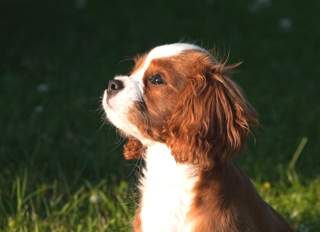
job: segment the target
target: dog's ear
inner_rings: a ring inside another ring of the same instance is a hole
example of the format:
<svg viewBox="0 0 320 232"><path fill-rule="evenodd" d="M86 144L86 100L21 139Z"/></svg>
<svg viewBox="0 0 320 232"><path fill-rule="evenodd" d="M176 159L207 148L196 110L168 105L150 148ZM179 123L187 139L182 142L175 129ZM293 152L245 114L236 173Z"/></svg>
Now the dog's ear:
<svg viewBox="0 0 320 232"><path fill-rule="evenodd" d="M145 150L144 146L142 144L139 140L135 139L136 138L129 137L127 142L124 146L124 150L123 151L124 157L126 160L137 159L141 158Z"/></svg>
<svg viewBox="0 0 320 232"><path fill-rule="evenodd" d="M257 120L255 111L246 101L238 86L226 76L225 70L230 69L222 64L209 64L203 71L203 73L191 78L179 97L179 102L172 116L168 121L168 134L166 143L169 145L177 162L197 164L201 168L208 169L214 166L215 164L224 162L240 151L250 130L251 125L256 124Z"/></svg>

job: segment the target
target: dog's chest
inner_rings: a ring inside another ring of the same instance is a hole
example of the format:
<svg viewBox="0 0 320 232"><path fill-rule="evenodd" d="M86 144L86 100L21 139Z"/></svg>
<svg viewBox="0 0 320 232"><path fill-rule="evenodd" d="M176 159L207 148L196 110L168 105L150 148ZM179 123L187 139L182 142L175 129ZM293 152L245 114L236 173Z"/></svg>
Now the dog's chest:
<svg viewBox="0 0 320 232"><path fill-rule="evenodd" d="M194 170L191 166L183 164L177 164L174 159L169 149L164 144L155 144L155 145L148 147L145 160L147 163L140 181L140 188L142 193L141 212L141 216L143 232L155 232L159 231L174 232L191 232L191 222L186 218L191 206L193 195L193 188L197 179L194 174Z"/></svg>

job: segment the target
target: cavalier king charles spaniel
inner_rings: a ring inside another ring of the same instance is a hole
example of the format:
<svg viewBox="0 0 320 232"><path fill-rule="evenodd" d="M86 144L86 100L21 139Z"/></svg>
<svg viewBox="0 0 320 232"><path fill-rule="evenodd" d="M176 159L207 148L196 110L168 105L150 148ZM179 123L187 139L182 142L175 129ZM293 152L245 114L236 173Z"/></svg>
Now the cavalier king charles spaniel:
<svg viewBox="0 0 320 232"><path fill-rule="evenodd" d="M257 123L256 112L244 97L240 89L228 76L228 72L236 66L220 62L206 50L193 44L176 43L156 47L135 59L135 66L129 75L117 76L109 82L103 96L103 106L107 119L129 140L124 147L124 158L129 159L142 159L146 162L139 180L140 202L133 223L134 232L286 232L291 230L285 221L266 203L258 195L248 177L231 160L242 148L251 128Z"/></svg>

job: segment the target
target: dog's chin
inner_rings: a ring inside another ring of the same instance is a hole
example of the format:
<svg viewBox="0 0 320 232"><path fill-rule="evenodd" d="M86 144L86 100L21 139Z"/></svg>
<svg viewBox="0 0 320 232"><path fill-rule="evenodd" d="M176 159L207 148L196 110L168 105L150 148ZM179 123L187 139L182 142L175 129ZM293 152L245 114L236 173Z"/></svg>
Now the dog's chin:
<svg viewBox="0 0 320 232"><path fill-rule="evenodd" d="M110 107L110 103L105 105L104 104L104 109L106 116L106 120L117 129L117 131L121 137L127 138L130 137L134 137L138 139L143 139L143 137L137 127L129 121L127 117L127 113L119 112L118 112L116 107Z"/></svg>
<svg viewBox="0 0 320 232"><path fill-rule="evenodd" d="M131 126L131 124L127 118L127 113L124 109L124 108L116 104L117 103L114 98L108 98L106 91L103 96L102 103L103 108L106 116L106 120L112 124L114 126L120 131L121 131L121 135L126 135L130 133L126 133L130 130Z"/></svg>
<svg viewBox="0 0 320 232"><path fill-rule="evenodd" d="M150 143L150 139L146 138L140 131L136 125L131 122L128 118L129 113L131 108L133 104L128 103L128 101L124 104L115 96L109 99L108 99L106 91L103 96L102 104L103 106L104 111L106 115L106 120L110 122L110 124L117 128L118 133L119 132L120 136L126 138L131 137L135 138L143 143Z"/></svg>

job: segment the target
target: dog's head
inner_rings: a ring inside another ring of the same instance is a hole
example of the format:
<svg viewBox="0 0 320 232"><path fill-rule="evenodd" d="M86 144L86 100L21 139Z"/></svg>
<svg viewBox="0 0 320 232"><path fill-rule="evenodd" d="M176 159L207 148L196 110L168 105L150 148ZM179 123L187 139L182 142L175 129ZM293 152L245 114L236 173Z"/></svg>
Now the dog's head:
<svg viewBox="0 0 320 232"><path fill-rule="evenodd" d="M117 76L109 82L108 87L103 96L103 106L109 121L128 137L129 141L125 148L125 158L136 158L141 155L142 147L157 142L165 143L171 150L176 162L194 164L204 168L209 168L218 162L223 162L229 159L241 149L250 130L250 125L257 123L255 111L246 101L237 85L226 76L228 70L233 68L217 61L209 52L195 45L180 43L158 46L136 60L135 66L129 76Z"/></svg>

